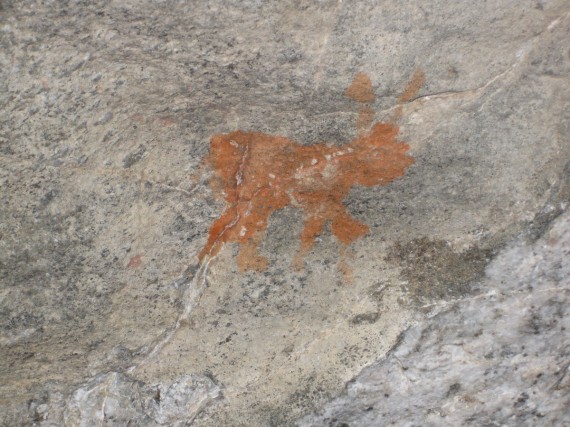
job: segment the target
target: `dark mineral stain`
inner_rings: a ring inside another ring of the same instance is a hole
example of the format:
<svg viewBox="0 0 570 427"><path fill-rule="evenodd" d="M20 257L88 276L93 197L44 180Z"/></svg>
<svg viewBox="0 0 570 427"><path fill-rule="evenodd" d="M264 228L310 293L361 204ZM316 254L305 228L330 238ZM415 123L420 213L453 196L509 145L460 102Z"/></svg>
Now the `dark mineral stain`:
<svg viewBox="0 0 570 427"><path fill-rule="evenodd" d="M457 383L453 383L449 388L446 394L446 397L450 397L456 395L461 389L461 384L456 382Z"/></svg>
<svg viewBox="0 0 570 427"><path fill-rule="evenodd" d="M370 79L360 72L346 91L346 95L362 104L358 120L359 134L354 140L342 146L320 144L304 146L285 137L239 130L226 134L215 135L212 139L207 163L214 169L216 178L212 184L213 190L221 190L227 203L226 209L210 228L208 241L199 256L201 261L206 257L216 255L225 242L235 242L241 245L237 261L241 270L254 269L264 269L267 265L267 260L259 255L257 249L262 239L271 213L290 205L304 210L304 228L300 237L300 246L295 264L300 266L304 254L313 246L315 239L323 230L326 223L330 223L331 231L344 246L368 233L368 226L354 218L348 212L342 202L354 185L370 186L385 185L404 175L406 168L415 162L407 153L409 146L397 140L399 129L396 124L379 122L370 127L373 116L370 104L375 98ZM421 86L422 79L415 76L401 99L408 100Z"/></svg>
<svg viewBox="0 0 570 427"><path fill-rule="evenodd" d="M470 282L474 281L482 275L491 255L491 250L474 247L462 253L456 252L445 240L432 240L425 237L397 244L393 247L388 256L388 260L398 262L402 267L401 275L409 284L409 289L416 300L421 301L442 299L446 297L462 295L469 291Z"/></svg>
<svg viewBox="0 0 570 427"><path fill-rule="evenodd" d="M353 317L350 321L353 325L370 324L375 323L380 317L380 313L376 312L369 312L371 313L367 313L359 314Z"/></svg>
<svg viewBox="0 0 570 427"><path fill-rule="evenodd" d="M125 168L129 168L138 162L142 159L146 151L145 145L140 144L136 150L124 157L123 162L124 169Z"/></svg>

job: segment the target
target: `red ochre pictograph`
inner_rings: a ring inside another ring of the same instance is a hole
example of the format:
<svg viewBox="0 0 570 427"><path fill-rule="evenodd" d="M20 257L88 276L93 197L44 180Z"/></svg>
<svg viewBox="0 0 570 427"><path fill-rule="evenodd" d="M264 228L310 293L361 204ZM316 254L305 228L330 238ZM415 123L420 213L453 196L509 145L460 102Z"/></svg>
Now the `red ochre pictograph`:
<svg viewBox="0 0 570 427"><path fill-rule="evenodd" d="M343 146L320 144L304 146L285 137L239 130L213 136L207 162L215 172L212 188L222 190L227 206L224 212L211 226L207 243L199 255L200 261L216 255L225 243L234 242L241 246L237 261L240 270L256 269L261 270L266 268L268 261L257 252L272 213L290 205L304 210L304 228L300 237L300 245L294 264L300 268L304 256L312 247L328 221L332 232L341 244L348 245L368 232L368 226L350 215L342 202L353 186L360 185L369 187L387 184L404 175L406 169L415 162L407 153L410 146L397 140L399 128L396 124L379 122L371 125L374 115L371 105L375 98L370 77L359 72L344 94L362 105L357 120L358 137ZM401 113L401 103L412 100L425 81L422 71L417 70L401 97L394 123Z"/></svg>

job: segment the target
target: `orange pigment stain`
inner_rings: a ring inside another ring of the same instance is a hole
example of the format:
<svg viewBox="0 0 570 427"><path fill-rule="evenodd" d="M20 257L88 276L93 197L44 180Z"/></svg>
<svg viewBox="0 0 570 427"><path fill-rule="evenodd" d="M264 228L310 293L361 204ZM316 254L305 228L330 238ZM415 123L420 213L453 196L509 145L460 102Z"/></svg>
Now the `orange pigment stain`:
<svg viewBox="0 0 570 427"><path fill-rule="evenodd" d="M130 260L127 266L127 268L132 268L134 269L140 267L140 266L142 263L142 255L134 255Z"/></svg>
<svg viewBox="0 0 570 427"><path fill-rule="evenodd" d="M421 88L425 83L425 75L422 69L417 69L414 73L410 81L402 94L399 98L400 102L407 102L411 101L415 97L416 97L418 93Z"/></svg>
<svg viewBox="0 0 570 427"><path fill-rule="evenodd" d="M355 77L353 81L350 86L346 89L345 94L348 97L356 101L364 103L372 103L375 99L375 95L373 90L372 83L368 75L360 71Z"/></svg>
<svg viewBox="0 0 570 427"><path fill-rule="evenodd" d="M374 110L371 108L371 104L375 101L376 97L372 85L370 78L364 73L360 72L356 76L350 86L346 89L345 94L348 97L362 104L358 116L356 125L359 135L361 135L370 128L375 114Z"/></svg>
<svg viewBox="0 0 570 427"><path fill-rule="evenodd" d="M393 121L396 121L400 119L403 113L403 104L412 101L418 94L420 90L425 83L425 75L422 69L417 69L414 73L412 77L406 86L402 94L398 99L399 103L397 108L393 117Z"/></svg>
<svg viewBox="0 0 570 427"><path fill-rule="evenodd" d="M410 146L397 140L399 129L394 123L377 123L370 127L374 114L370 107L375 98L370 79L363 73L359 73L344 94L362 104L357 123L359 134L354 140L341 146L321 144L304 146L285 137L239 130L230 133L213 136L207 162L214 169L216 178L212 183L213 190L222 190L227 206L224 212L211 226L207 243L199 255L200 262L206 257L215 256L225 243L235 242L241 245L237 261L240 270L261 270L267 268L267 260L257 252L272 213L289 205L302 209L304 213L304 227L300 237L300 245L294 265L301 267L303 257L313 246L316 238L328 222L334 235L345 247L368 232L368 226L350 215L343 203L352 187L358 185L369 187L388 184L403 175L408 167L414 163L413 158L407 155Z"/></svg>
<svg viewBox="0 0 570 427"><path fill-rule="evenodd" d="M373 121L375 113L369 106L364 106L360 109L356 125L359 135L367 131L370 127Z"/></svg>

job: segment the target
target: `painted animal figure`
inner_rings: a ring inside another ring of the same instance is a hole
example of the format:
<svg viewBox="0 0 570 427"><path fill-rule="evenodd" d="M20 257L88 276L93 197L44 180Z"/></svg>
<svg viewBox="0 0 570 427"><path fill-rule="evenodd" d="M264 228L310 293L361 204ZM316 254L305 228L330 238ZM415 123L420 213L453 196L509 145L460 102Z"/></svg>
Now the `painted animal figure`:
<svg viewBox="0 0 570 427"><path fill-rule="evenodd" d="M217 254L225 242L235 242L241 245L237 261L241 270L266 268L267 260L258 254L258 246L262 239L272 213L289 205L297 207L304 211L304 228L301 234L297 263L313 245L315 238L322 232L326 223L330 221L331 231L341 243L347 245L367 233L368 227L348 213L342 202L354 185L368 186L385 185L404 175L406 168L414 163L413 158L407 155L408 145L397 140L399 129L394 123L379 123L373 125L369 131L363 132L351 142L341 146L321 144L305 146L284 137L255 132L236 131L226 134L216 135L212 138L210 152L207 161L216 172L214 185L222 189L227 206L224 212L211 226L208 241L199 256L200 260ZM372 87L369 80L364 82L364 104L358 121L360 125L369 117ZM359 75L351 87L358 89L363 75ZM359 93L351 97L358 100ZM346 93L351 96L350 89Z"/></svg>

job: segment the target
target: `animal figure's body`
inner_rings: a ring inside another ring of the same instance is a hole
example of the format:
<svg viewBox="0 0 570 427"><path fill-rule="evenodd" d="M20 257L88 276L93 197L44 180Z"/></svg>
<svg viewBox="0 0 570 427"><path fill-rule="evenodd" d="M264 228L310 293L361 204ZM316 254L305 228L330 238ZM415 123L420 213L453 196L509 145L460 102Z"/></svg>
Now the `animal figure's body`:
<svg viewBox="0 0 570 427"><path fill-rule="evenodd" d="M362 134L349 143L342 146L330 146L323 144L304 146L286 138L261 133L237 131L212 137L209 160L221 185L228 205L224 213L212 225L207 243L200 255L200 259L215 255L225 242L236 242L242 244L237 264L243 269L266 267L266 260L256 252L272 213L290 204L304 210L305 224L301 236L300 256L313 246L315 237L321 233L326 222L330 222L332 233L344 244L348 244L367 233L368 227L350 215L342 203L353 185L373 186L385 185L404 174L406 168L414 162L412 158L406 155L409 145L397 141L398 128L395 124L376 123L369 132Z"/></svg>

